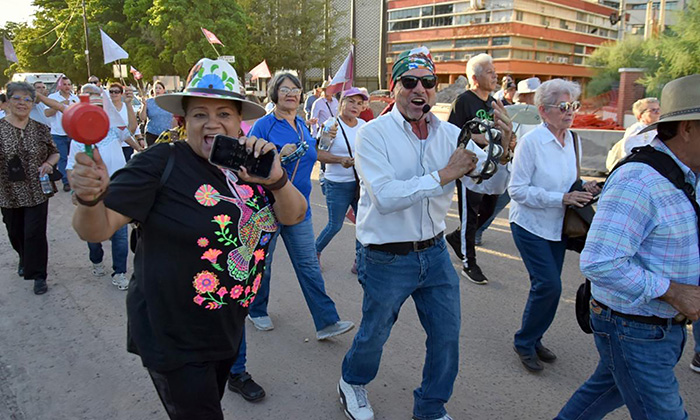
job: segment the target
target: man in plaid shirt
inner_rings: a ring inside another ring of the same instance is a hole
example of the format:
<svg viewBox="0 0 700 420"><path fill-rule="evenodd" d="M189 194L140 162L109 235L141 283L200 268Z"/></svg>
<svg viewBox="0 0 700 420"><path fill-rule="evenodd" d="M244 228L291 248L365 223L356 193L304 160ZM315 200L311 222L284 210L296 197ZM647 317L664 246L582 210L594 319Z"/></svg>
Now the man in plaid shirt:
<svg viewBox="0 0 700 420"><path fill-rule="evenodd" d="M689 320L696 321L700 315L700 258L697 217L693 206L685 194L650 166L643 163L630 162L615 170L606 182L581 258L581 270L592 282L592 298L590 303L591 323L600 361L593 375L577 390L558 415L558 419L597 419L625 404L633 419L688 419L673 370L681 355L687 336L686 324ZM661 98L661 119L645 130L658 129L658 134L651 144L654 148L671 156L685 175L686 182L697 188L700 172L700 74L674 80L664 87Z"/></svg>

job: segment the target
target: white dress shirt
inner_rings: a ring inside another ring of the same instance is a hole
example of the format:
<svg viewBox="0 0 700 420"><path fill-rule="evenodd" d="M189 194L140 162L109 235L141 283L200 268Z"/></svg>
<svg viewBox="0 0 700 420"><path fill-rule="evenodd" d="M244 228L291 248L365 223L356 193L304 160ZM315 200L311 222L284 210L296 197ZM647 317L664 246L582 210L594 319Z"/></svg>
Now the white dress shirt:
<svg viewBox="0 0 700 420"><path fill-rule="evenodd" d="M428 240L446 229L445 219L455 191L454 181L441 187L438 171L445 167L456 148L460 129L452 124L440 121L435 115L429 113L428 138L421 141L413 132L409 124L395 106L391 112L367 123L358 131L355 145L356 155L356 166L361 183L361 192L358 209L356 233L358 241L363 245ZM499 165L497 173L490 179L478 185L466 176L461 179L468 188L479 193L500 194L505 191L509 173L505 165ZM482 167L486 154L471 140L466 148L475 152L480 159L476 171Z"/></svg>
<svg viewBox="0 0 700 420"><path fill-rule="evenodd" d="M51 134L65 136L66 134L62 124L62 112L57 112L54 116L47 118L50 122L51 126ZM67 99L63 97L60 92L55 92L47 97L53 99L59 102L62 102ZM79 98L75 94L71 93L68 99L72 105L73 104L79 102Z"/></svg>
<svg viewBox="0 0 700 420"><path fill-rule="evenodd" d="M125 157L121 145L121 140L125 135L123 131L113 127L109 129L107 136L93 147L97 147L110 177L118 170L122 168L126 165ZM72 139L70 144L69 153L67 160L66 170L73 170L75 163L75 156L79 153L83 153L86 146Z"/></svg>
<svg viewBox="0 0 700 420"><path fill-rule="evenodd" d="M28 117L42 124L46 125L50 127L51 123L48 117L45 116L45 111L48 107L43 103L35 103L32 108Z"/></svg>
<svg viewBox="0 0 700 420"><path fill-rule="evenodd" d="M358 117L355 127L350 127L339 118L338 121L339 126L337 134L328 152L335 156L346 157L350 156L343 132L343 130L347 138L353 158L355 155L355 144L357 132L366 122ZM338 163L328 163L324 173L325 179L334 182L355 182L353 167L346 168Z"/></svg>
<svg viewBox="0 0 700 420"><path fill-rule="evenodd" d="M562 201L564 194L568 192L575 181L577 174L572 135L569 129L566 134L564 146L562 146L545 124L541 124L518 141L512 165L510 183L508 189L511 199L509 221L516 224L533 234L550 241L560 241L561 237L565 207ZM579 158L581 155L580 140L578 144Z"/></svg>
<svg viewBox="0 0 700 420"><path fill-rule="evenodd" d="M645 128L647 125L641 122L637 122L629 127L625 132L624 140L624 156L630 155L633 148L649 145L653 141L656 136L657 132L656 130L651 130L642 134L638 134L641 130Z"/></svg>

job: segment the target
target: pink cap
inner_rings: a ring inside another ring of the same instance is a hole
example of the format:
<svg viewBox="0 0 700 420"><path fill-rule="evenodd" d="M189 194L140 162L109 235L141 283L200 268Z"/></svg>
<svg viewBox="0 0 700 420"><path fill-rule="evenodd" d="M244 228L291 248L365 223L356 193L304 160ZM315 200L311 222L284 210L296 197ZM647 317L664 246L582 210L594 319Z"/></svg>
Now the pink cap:
<svg viewBox="0 0 700 420"><path fill-rule="evenodd" d="M351 88L342 92L341 97L341 102L344 98L352 96L356 96L358 95L362 97L365 101L369 99L368 95L361 90L355 87L351 87Z"/></svg>

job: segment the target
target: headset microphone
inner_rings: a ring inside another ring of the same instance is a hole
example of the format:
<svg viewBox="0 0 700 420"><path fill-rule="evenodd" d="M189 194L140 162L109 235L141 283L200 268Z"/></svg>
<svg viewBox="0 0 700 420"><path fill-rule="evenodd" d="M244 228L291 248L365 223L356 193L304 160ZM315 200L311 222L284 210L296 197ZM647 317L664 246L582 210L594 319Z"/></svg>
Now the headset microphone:
<svg viewBox="0 0 700 420"><path fill-rule="evenodd" d="M429 112L431 108L432 107L428 104L425 104L422 109L422 113L425 114Z"/></svg>

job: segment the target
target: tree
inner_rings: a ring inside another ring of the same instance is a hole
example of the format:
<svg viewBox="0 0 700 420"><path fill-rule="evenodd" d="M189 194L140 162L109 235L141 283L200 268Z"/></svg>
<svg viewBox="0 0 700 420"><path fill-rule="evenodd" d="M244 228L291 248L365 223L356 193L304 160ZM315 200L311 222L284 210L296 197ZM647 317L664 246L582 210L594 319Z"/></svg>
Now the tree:
<svg viewBox="0 0 700 420"><path fill-rule="evenodd" d="M610 42L597 49L590 57L589 64L598 68L595 77L587 84L587 92L589 96L595 96L608 91L615 87L619 82L619 68L631 67L640 68L645 68L649 71L655 71L658 66L658 64L643 40L639 38L630 37L621 42Z"/></svg>

